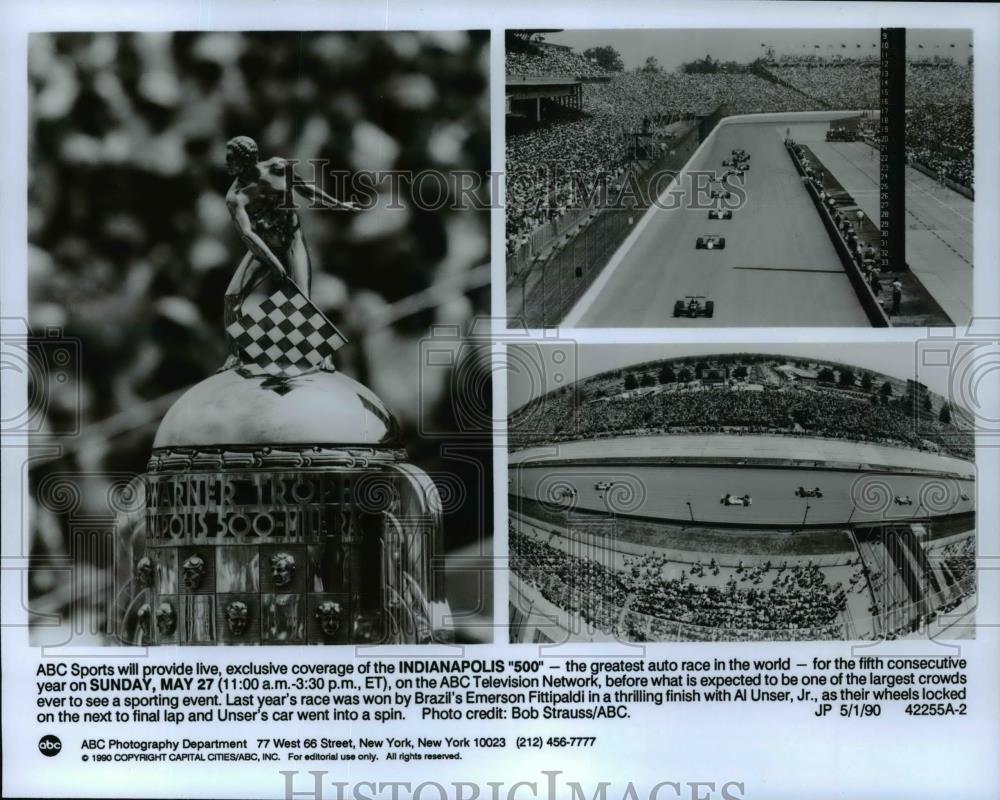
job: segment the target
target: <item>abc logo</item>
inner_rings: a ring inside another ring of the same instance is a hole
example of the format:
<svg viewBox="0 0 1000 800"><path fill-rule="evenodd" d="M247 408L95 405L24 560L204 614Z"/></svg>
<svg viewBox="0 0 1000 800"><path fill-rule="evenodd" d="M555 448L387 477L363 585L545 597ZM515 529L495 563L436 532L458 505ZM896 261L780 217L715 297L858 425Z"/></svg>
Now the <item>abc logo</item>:
<svg viewBox="0 0 1000 800"><path fill-rule="evenodd" d="M61 740L57 736L49 734L40 738L38 745L39 750L44 756L53 757L57 755L61 752L62 746Z"/></svg>

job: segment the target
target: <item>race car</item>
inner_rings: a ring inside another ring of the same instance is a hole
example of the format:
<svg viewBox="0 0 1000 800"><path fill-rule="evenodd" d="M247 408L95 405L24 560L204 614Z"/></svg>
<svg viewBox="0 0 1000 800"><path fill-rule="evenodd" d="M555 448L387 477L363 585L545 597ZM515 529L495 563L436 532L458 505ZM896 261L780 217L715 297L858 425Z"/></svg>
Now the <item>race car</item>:
<svg viewBox="0 0 1000 800"><path fill-rule="evenodd" d="M962 501L969 502L970 498L969 494L964 491L960 493L960 497Z"/></svg>
<svg viewBox="0 0 1000 800"><path fill-rule="evenodd" d="M710 250L717 249L725 249L725 237L715 234L705 234L696 238L696 249L706 249Z"/></svg>
<svg viewBox="0 0 1000 800"><path fill-rule="evenodd" d="M893 499L897 505L905 506L909 506L913 505L912 499L908 496L897 496Z"/></svg>
<svg viewBox="0 0 1000 800"><path fill-rule="evenodd" d="M713 220L732 220L732 209L723 209L715 208L708 211L708 219Z"/></svg>
<svg viewBox="0 0 1000 800"><path fill-rule="evenodd" d="M745 172L744 168L740 166L726 171L723 176L723 181L731 175L744 176Z"/></svg>
<svg viewBox="0 0 1000 800"><path fill-rule="evenodd" d="M711 190L711 198L713 199L724 198L728 199L732 197L732 192L728 190L716 189Z"/></svg>
<svg viewBox="0 0 1000 800"><path fill-rule="evenodd" d="M731 152L733 159L739 161L747 161L750 159L750 155L746 151L742 149L733 149Z"/></svg>
<svg viewBox="0 0 1000 800"><path fill-rule="evenodd" d="M823 498L823 493L819 487L812 489L807 489L801 486L799 486L795 493L797 497L808 498Z"/></svg>
<svg viewBox="0 0 1000 800"><path fill-rule="evenodd" d="M720 503L721 504L729 506L738 506L749 507L752 503L752 499L748 493L742 496L728 494L728 493L721 498Z"/></svg>
<svg viewBox="0 0 1000 800"><path fill-rule="evenodd" d="M606 481L596 483L594 487L596 491L605 491L611 488L615 483L608 481Z"/></svg>
<svg viewBox="0 0 1000 800"><path fill-rule="evenodd" d="M742 170L749 169L749 163L738 159L728 159L722 161L722 166Z"/></svg>
<svg viewBox="0 0 1000 800"><path fill-rule="evenodd" d="M704 317L711 318L714 314L714 301L705 301L704 296L688 296L683 300L677 300L674 305L673 314L674 318L681 317L686 317L691 318Z"/></svg>

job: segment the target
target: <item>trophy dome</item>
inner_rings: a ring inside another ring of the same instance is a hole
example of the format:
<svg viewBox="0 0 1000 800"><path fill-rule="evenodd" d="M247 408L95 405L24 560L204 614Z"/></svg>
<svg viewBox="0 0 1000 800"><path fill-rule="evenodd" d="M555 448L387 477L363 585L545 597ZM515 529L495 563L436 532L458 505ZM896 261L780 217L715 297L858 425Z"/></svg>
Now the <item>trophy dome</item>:
<svg viewBox="0 0 1000 800"><path fill-rule="evenodd" d="M321 370L282 380L261 376L246 376L235 369L229 369L203 380L184 393L167 412L156 434L154 448L178 448L261 445L397 447L398 426L391 414L373 392L342 373Z"/></svg>

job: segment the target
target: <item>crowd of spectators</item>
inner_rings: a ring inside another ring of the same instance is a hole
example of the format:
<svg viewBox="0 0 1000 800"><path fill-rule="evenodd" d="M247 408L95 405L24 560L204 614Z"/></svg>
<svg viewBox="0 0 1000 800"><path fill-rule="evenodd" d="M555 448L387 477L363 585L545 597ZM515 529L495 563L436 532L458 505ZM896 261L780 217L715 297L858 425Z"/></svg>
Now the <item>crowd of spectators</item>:
<svg viewBox="0 0 1000 800"><path fill-rule="evenodd" d="M562 77L575 79L605 77L608 73L597 64L583 55L567 49L546 47L540 47L534 52L507 50L505 61L505 71L508 78Z"/></svg>
<svg viewBox="0 0 1000 800"><path fill-rule="evenodd" d="M767 72L829 108L840 109L873 109L879 106L879 62L878 58L834 59L817 56L783 58L777 63L766 65Z"/></svg>
<svg viewBox="0 0 1000 800"><path fill-rule="evenodd" d="M931 170L934 174L971 189L974 185L974 116L971 102L949 105L931 105L915 107L907 113L906 142L907 159L913 162L919 162Z"/></svg>
<svg viewBox="0 0 1000 800"><path fill-rule="evenodd" d="M583 385L577 393L557 391L539 398L512 414L509 427L512 447L529 446L543 440L551 442L612 436L682 433L730 433L796 435L842 439L923 449L928 438L940 438L940 447L967 458L972 456L971 438L966 443L953 425L922 418L919 426L914 424L913 410L905 398L890 402L879 394L882 385L874 384L870 392L826 387L817 382L799 382L776 386L766 385L749 388L745 382L705 386L688 371L686 383L675 383L669 389L646 387L598 398Z"/></svg>
<svg viewBox="0 0 1000 800"><path fill-rule="evenodd" d="M689 74L639 70L605 74L592 62L575 52L545 50L534 54L513 51L507 54L507 77L565 76L602 79L583 85L583 117L569 121L557 115L540 127L507 138L507 238L510 251L543 222L576 207L577 198L570 190L553 191L545 180L545 165L556 164L575 178L592 183L601 175L616 175L628 166L627 132L639 130L643 120L665 121L706 114L723 105L729 114L844 109L874 109L879 107L879 62L877 57L833 58L814 56L784 58L755 72L724 72ZM972 66L942 60L909 63L907 73L907 151L909 159L921 162L936 173L971 188L973 169Z"/></svg>
<svg viewBox="0 0 1000 800"><path fill-rule="evenodd" d="M909 60L906 75L906 147L908 160L919 162L937 174L969 188L973 187L974 146L972 66L948 59L928 60ZM771 75L830 108L847 110L879 108L879 59L872 57L857 59L833 59L810 57L783 59L765 68Z"/></svg>
<svg viewBox="0 0 1000 800"><path fill-rule="evenodd" d="M739 566L723 586L688 579L687 570L678 578L665 578L664 571L670 561L666 555L652 554L626 557L625 568L620 571L589 557L573 555L522 533L512 523L509 527L510 566L517 575L534 586L550 601L613 634L625 634L631 639L642 639L643 629L630 620L627 632L614 629L623 609L638 615L699 627L749 632L810 630L835 625L847 604L847 590L842 584L829 584L823 571L814 564ZM698 565L690 567L690 574L698 576ZM853 577L849 589L853 589L858 580Z"/></svg>
<svg viewBox="0 0 1000 800"><path fill-rule="evenodd" d="M540 126L509 135L506 144L506 229L508 253L518 247L537 226L581 205L577 186L591 187L602 180L615 184L625 170L638 166L629 160L629 135L649 125L654 134L654 147L670 141L659 135L664 126L675 120L707 115L724 105L731 114L816 109L816 102L786 87L750 73L681 74L637 71L612 74L606 80L583 85L583 113L572 116L559 107L550 107L548 117ZM558 173L560 181L551 180Z"/></svg>

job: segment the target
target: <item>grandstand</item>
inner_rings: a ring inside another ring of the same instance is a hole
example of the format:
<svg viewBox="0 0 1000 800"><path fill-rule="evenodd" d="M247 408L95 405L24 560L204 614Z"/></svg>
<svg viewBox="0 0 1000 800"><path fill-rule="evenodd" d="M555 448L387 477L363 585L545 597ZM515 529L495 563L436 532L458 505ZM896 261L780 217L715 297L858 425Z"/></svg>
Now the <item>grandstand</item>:
<svg viewBox="0 0 1000 800"><path fill-rule="evenodd" d="M513 639L741 640L894 638L931 624L940 627L969 609L976 584L966 558L975 550L975 483L971 433L959 412L944 414L945 401L922 385L830 362L749 354L661 360L603 373L537 398L510 415L511 600L516 609Z"/></svg>
<svg viewBox="0 0 1000 800"><path fill-rule="evenodd" d="M655 277L670 273L693 294L721 293L715 325L793 324L864 325L871 321L822 227L796 190L776 173L778 154L771 154L769 144L777 125L753 127L751 116L734 136L718 135L718 148L689 163L695 148L710 130L699 124L705 117L830 112L827 121L844 117L842 111L878 108L878 57L798 56L767 57L726 71L690 73L647 70L604 72L578 52L546 43L542 31L507 46L508 106L506 225L509 315L531 326L562 323L575 326L678 325L662 312L675 300L648 291ZM617 192L594 195L595 186L638 186L640 212L656 197L643 182L664 170L716 168L731 139L746 136L748 150L766 148L749 185L771 202L730 227L744 241L748 231L794 226L803 230L792 242L753 241L702 277L703 262L692 262L686 248L692 233L677 214L651 209L661 224L648 242L629 237L639 220L634 213L610 226L603 223ZM972 198L973 184L972 66L954 58L910 58L907 68L907 157L909 164L949 191ZM964 322L971 307L971 257L964 256L971 237L971 214L924 214L938 204L952 205L929 187L909 181L907 195L922 221L907 257L926 290L956 324ZM651 131L650 159L637 160L629 143L636 130ZM685 128L670 128L686 121L699 130L697 140L684 140ZM608 262L623 275L605 285ZM732 273L745 259L753 273ZM653 252L669 254L667 265L651 258ZM621 297L629 292L644 292L646 297ZM930 246L933 257L920 257ZM776 298L792 300L776 306Z"/></svg>

